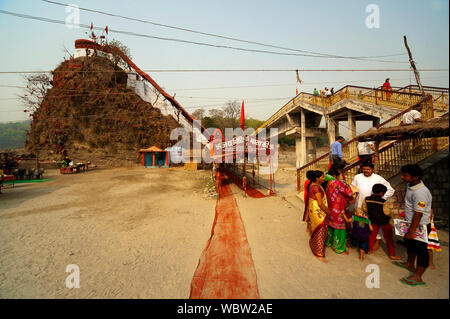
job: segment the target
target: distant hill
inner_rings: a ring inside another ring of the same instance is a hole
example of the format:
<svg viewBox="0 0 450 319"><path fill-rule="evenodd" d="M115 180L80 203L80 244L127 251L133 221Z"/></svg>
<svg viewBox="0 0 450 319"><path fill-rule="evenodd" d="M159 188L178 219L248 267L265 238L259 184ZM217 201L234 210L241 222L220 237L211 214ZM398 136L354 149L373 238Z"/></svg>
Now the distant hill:
<svg viewBox="0 0 450 319"><path fill-rule="evenodd" d="M16 122L0 123L0 149L9 149L24 148L24 144L26 136L26 132L30 129L30 120L25 120L27 121Z"/></svg>

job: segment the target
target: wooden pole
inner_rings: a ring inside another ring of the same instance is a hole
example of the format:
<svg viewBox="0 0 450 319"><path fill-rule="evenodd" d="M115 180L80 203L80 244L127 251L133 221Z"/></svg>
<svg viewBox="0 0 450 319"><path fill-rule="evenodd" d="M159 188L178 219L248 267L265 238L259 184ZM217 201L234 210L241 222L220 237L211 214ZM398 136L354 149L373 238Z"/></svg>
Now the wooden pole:
<svg viewBox="0 0 450 319"><path fill-rule="evenodd" d="M414 60L413 61L412 55L407 43L407 39L405 35L404 37L404 43L407 50L409 56L409 60L411 65L412 70L413 69L417 83L421 91L423 97L425 94L422 84L421 84L419 72L417 71Z"/></svg>

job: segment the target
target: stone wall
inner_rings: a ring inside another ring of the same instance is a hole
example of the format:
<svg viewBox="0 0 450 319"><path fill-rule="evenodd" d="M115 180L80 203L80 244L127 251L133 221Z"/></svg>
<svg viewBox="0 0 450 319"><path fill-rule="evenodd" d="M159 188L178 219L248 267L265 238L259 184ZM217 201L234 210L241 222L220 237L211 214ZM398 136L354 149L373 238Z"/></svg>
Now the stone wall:
<svg viewBox="0 0 450 319"><path fill-rule="evenodd" d="M424 175L423 180L424 184L428 187L431 192L433 197L432 208L435 215L435 223L438 228L449 228L449 177L448 156L427 167L426 163L420 165L423 169ZM406 184L400 179L400 175L389 180L396 193L390 201L391 208L395 217L401 212L404 211L404 201L406 190Z"/></svg>
<svg viewBox="0 0 450 319"><path fill-rule="evenodd" d="M449 171L448 160L449 160L448 156L435 164L425 169L424 170L424 174L423 181L425 185L429 188L432 194L433 198L432 207L435 214L435 219L445 221L448 228L449 212Z"/></svg>

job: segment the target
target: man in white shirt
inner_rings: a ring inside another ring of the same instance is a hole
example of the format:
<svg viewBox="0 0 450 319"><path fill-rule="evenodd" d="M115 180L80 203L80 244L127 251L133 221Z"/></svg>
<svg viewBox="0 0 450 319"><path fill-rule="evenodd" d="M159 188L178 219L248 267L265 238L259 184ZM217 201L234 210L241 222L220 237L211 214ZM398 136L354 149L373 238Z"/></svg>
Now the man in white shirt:
<svg viewBox="0 0 450 319"><path fill-rule="evenodd" d="M378 184L382 184L387 187L387 191L383 197L386 201L390 199L393 195L395 191L390 184L384 178L377 174L373 173L374 169L374 165L369 162L365 162L362 166L363 173L357 174L354 178L351 184L352 185L358 188L359 191L356 200L355 209L361 209L362 204L365 198L372 195L372 189L373 185ZM373 251L377 250L379 246L381 238L383 238L381 229L377 236L376 241L373 247Z"/></svg>
<svg viewBox="0 0 450 319"><path fill-rule="evenodd" d="M423 108L422 105L415 110L414 109L410 111L405 113L402 117L402 120L401 125L407 125L414 124L418 122L423 122L423 120L421 118L421 112Z"/></svg>
<svg viewBox="0 0 450 319"><path fill-rule="evenodd" d="M375 153L375 151L374 142L370 141L365 141L367 142L358 142L357 149L358 147L358 153L361 165L362 165L367 162L372 162L372 158Z"/></svg>
<svg viewBox="0 0 450 319"><path fill-rule="evenodd" d="M425 285L425 283L422 279L423 274L429 265L429 256L426 242L422 242L414 239L415 230L419 227L426 227L428 235L431 230L431 218L432 196L430 190L422 183L423 170L416 164L405 165L401 169L401 176L402 180L408 183L405 198L405 220L410 223L409 231L404 236L407 247L407 254L408 258L406 262L393 264L408 269L414 274L399 280L403 283L410 286Z"/></svg>
<svg viewBox="0 0 450 319"><path fill-rule="evenodd" d="M353 180L351 184L358 188L359 192L356 198L356 208L360 209L365 198L372 195L372 189L373 185L378 184L382 184L386 186L388 190L383 197L386 201L390 199L393 195L395 191L389 183L384 178L377 174L373 173L374 169L374 165L371 163L364 163L362 167L363 173L356 175Z"/></svg>

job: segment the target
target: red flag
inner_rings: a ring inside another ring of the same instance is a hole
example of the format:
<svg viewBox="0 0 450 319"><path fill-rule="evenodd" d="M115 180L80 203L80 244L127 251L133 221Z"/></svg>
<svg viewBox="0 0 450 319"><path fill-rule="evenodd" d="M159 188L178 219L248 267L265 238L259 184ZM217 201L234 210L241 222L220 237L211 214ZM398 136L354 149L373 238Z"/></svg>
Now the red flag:
<svg viewBox="0 0 450 319"><path fill-rule="evenodd" d="M241 121L240 125L243 131L245 131L245 120L244 105L244 100L242 101L241 114Z"/></svg>
<svg viewBox="0 0 450 319"><path fill-rule="evenodd" d="M90 29L92 32L93 28L93 23L91 21L91 25Z"/></svg>
<svg viewBox="0 0 450 319"><path fill-rule="evenodd" d="M298 89L296 87L296 95L298 95Z"/></svg>
<svg viewBox="0 0 450 319"><path fill-rule="evenodd" d="M108 33L108 27L107 25L105 29L106 33L107 35Z"/></svg>

